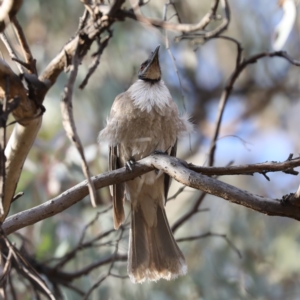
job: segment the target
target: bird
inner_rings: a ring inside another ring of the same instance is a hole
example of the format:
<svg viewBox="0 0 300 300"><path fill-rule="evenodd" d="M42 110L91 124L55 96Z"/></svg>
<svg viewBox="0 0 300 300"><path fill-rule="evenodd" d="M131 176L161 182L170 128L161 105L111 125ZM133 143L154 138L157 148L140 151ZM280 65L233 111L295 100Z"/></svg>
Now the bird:
<svg viewBox="0 0 300 300"><path fill-rule="evenodd" d="M193 131L193 126L187 114L179 114L179 110L162 78L162 74L159 59L159 52L160 46L158 46L140 66L137 81L130 86L128 90L118 95L114 101L105 128L99 133L99 141L109 143L109 170L114 170L126 166L131 169L136 161L148 156L156 151L163 152L171 156L176 156L177 142L178 138L187 135ZM124 200L129 200L131 204L131 226L129 238L128 264L127 271L132 283L141 283L147 280L154 281L161 279L171 280L187 273L187 267L184 256L176 243L168 222L165 210L166 201L171 180L168 175L156 170L152 171L125 183L115 184L110 187L113 201L113 210L114 228L118 229L124 221L125 217L124 210Z"/></svg>

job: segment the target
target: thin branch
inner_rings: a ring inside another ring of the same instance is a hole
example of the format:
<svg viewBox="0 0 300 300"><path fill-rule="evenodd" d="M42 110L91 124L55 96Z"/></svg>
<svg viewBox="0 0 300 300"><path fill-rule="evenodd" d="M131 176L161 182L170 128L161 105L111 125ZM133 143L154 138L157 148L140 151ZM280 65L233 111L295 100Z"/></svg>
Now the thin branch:
<svg viewBox="0 0 300 300"><path fill-rule="evenodd" d="M13 283L12 276L12 275L13 274L9 273L8 281L10 288L11 296L13 300L17 300L17 294Z"/></svg>
<svg viewBox="0 0 300 300"><path fill-rule="evenodd" d="M230 247L231 248L236 252L240 259L242 258L242 255L238 248L235 246L227 236L226 234L221 234L209 232L195 236L192 236L176 239L177 242L181 242L192 241L204 238L211 237L220 237L224 239Z"/></svg>
<svg viewBox="0 0 300 300"><path fill-rule="evenodd" d="M198 198L195 202L191 209L177 220L172 226L171 229L173 233L186 222L194 215L200 212L199 208L203 201L207 193L201 192L200 196Z"/></svg>
<svg viewBox="0 0 300 300"><path fill-rule="evenodd" d="M61 107L62 115L63 121L62 119L63 126L70 141L74 144L78 151L81 158L82 170L86 178L88 183L89 193L91 201L92 206L96 208L97 202L97 197L94 185L91 180L91 176L89 168L85 158L84 150L80 139L77 133L76 127L73 114L72 100L73 90L74 84L77 76L78 68L80 61L78 51L78 47L76 53L73 57L72 68L69 78L68 82L65 88L61 103Z"/></svg>
<svg viewBox="0 0 300 300"><path fill-rule="evenodd" d="M182 101L183 107L186 112L185 96L184 98L184 96L182 84L181 79L179 75L178 69L175 60L175 58L171 50L169 41L168 34L167 30L165 30L165 45L170 57L171 57L174 68L178 79L180 90ZM176 10L174 3L170 0L169 2L164 5L164 9L163 18L165 22L167 19L167 14L168 6L171 5L172 5L176 12L175 16L176 15L177 16L179 23L180 21L180 19L177 11Z"/></svg>
<svg viewBox="0 0 300 300"><path fill-rule="evenodd" d="M68 272L63 272L57 271L54 273L57 278L61 278L68 281L71 281L78 278L88 274L93 270L100 267L111 263L117 261L127 261L127 255L120 254L116 255L114 253L103 259L101 259L85 267L78 271ZM54 269L50 268L48 269L52 270Z"/></svg>
<svg viewBox="0 0 300 300"><path fill-rule="evenodd" d="M282 162L267 162L255 164L242 165L238 166L214 167L209 167L197 166L192 164L188 164L189 169L199 173L212 176L213 175L217 175L219 176L224 175L253 175L256 173L265 174L269 172L283 172L287 174L296 175L300 173L293 168L299 167L300 157L294 158L294 159L289 156L289 158Z"/></svg>
<svg viewBox="0 0 300 300"><path fill-rule="evenodd" d="M15 61L19 71L22 75L24 72L22 66L18 61L18 59L17 55L10 42L8 38L5 33L0 33L0 35L1 39L7 50L11 58L11 59Z"/></svg>
<svg viewBox="0 0 300 300"><path fill-rule="evenodd" d="M94 218L89 222L85 225L80 238L78 244L80 246L81 246L85 237L87 229L93 225L99 218L102 214L104 214L110 210L112 209L112 205L109 206L105 209L101 211L96 213Z"/></svg>
<svg viewBox="0 0 300 300"><path fill-rule="evenodd" d="M37 75L36 62L36 61L33 57L29 46L26 39L25 35L21 26L16 17L15 16L12 20L13 25L14 29L16 35L23 52L23 55L25 59L25 63L27 64L27 68L30 73Z"/></svg>
<svg viewBox="0 0 300 300"><path fill-rule="evenodd" d="M5 259L5 263L3 269L1 270L0 279L0 288L4 290L5 290L6 282L9 276L9 272L11 268L11 267L13 252L12 248L9 248L7 257Z"/></svg>
<svg viewBox="0 0 300 300"><path fill-rule="evenodd" d="M168 197L167 201L173 200L177 198L184 190L186 187L187 186L184 186L180 187L177 191L176 193L175 191L175 194L169 197Z"/></svg>
<svg viewBox="0 0 300 300"><path fill-rule="evenodd" d="M92 55L93 57L94 55L94 59L92 63L89 67L88 73L87 74L82 82L79 87L80 89L84 89L84 88L87 84L89 79L95 71L99 65L101 56L105 48L107 47L108 43L112 36L112 31L108 29L108 34L101 43L101 41L98 41L98 48L97 52Z"/></svg>
<svg viewBox="0 0 300 300"><path fill-rule="evenodd" d="M93 246L96 242L100 240L115 232L115 229L111 229L102 233L95 237L91 240L83 243L82 241L79 241L78 245L72 250L64 255L62 259L60 260L58 264L55 265L54 269L58 269L60 268L76 256L79 251ZM104 243L100 245L102 246L105 244ZM98 247L99 247L99 245L95 245ZM108 243L111 244L111 243L112 242Z"/></svg>
<svg viewBox="0 0 300 300"><path fill-rule="evenodd" d="M32 267L28 262L21 254L19 250L13 245L5 235L3 232L2 228L0 228L1 234L1 238L4 242L8 250L11 251L13 259L12 261L12 265L17 269L18 273L22 273L23 276L29 280L32 285L33 285L45 294L51 300L55 300L54 296L53 295L42 278L39 275Z"/></svg>
<svg viewBox="0 0 300 300"><path fill-rule="evenodd" d="M98 287L104 280L110 276L111 272L111 271L118 256L119 241L121 240L124 232L124 225L123 227L122 225L121 230L118 240L116 244L114 253L112 256L112 260L110 266L106 275L100 277L92 286L85 295L84 300L87 300L94 289ZM127 259L127 254L126 256L126 261Z"/></svg>

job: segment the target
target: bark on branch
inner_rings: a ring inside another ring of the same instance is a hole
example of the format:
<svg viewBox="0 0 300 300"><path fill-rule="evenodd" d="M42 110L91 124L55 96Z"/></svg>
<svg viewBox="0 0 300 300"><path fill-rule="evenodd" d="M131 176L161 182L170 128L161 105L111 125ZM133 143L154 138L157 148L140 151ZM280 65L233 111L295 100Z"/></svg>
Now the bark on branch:
<svg viewBox="0 0 300 300"><path fill-rule="evenodd" d="M92 178L96 189L98 189L109 185L127 181L150 171L156 168L162 170L178 181L188 186L222 198L226 200L252 209L267 215L282 216L300 220L300 208L288 202L284 203L278 199L273 199L253 194L206 175L197 173L189 168L187 163L179 159L165 155L159 155L155 154L145 158L137 162L132 172L126 170L126 168L122 168L111 172L107 172ZM2 227L5 233L9 234L19 229L35 223L59 213L73 205L88 195L87 181L84 181L47 202L35 207L16 214L8 218L4 222ZM290 161L281 163L281 168L277 169L281 171L291 167ZM300 166L300 158L294 161L293 167ZM274 163L269 163L268 167L266 162L266 170L269 170ZM249 169L254 170L256 165L249 165ZM257 172L261 172L260 164L258 165Z"/></svg>

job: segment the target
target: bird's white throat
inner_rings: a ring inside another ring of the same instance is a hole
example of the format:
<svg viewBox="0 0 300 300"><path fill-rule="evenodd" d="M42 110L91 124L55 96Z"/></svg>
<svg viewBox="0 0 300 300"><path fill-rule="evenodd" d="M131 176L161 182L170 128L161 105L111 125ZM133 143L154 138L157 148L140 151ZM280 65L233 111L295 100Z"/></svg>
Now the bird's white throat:
<svg viewBox="0 0 300 300"><path fill-rule="evenodd" d="M162 80L156 83L153 83L142 80L138 80L130 87L128 91L130 96L133 100L135 106L137 106L140 110L150 112L153 108L161 112L170 104L171 98L170 92Z"/></svg>

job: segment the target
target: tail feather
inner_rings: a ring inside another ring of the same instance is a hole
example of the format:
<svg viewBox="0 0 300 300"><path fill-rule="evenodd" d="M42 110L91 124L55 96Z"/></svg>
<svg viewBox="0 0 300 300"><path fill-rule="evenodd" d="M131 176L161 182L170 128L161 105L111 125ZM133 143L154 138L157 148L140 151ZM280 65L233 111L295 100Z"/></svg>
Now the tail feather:
<svg viewBox="0 0 300 300"><path fill-rule="evenodd" d="M187 270L184 257L177 244L170 229L163 207L157 206L157 221L155 225L150 228L145 220L141 209L132 210L132 225L129 248L128 273L133 283L142 282L146 280L156 281L162 278L169 280L177 277L186 274Z"/></svg>

